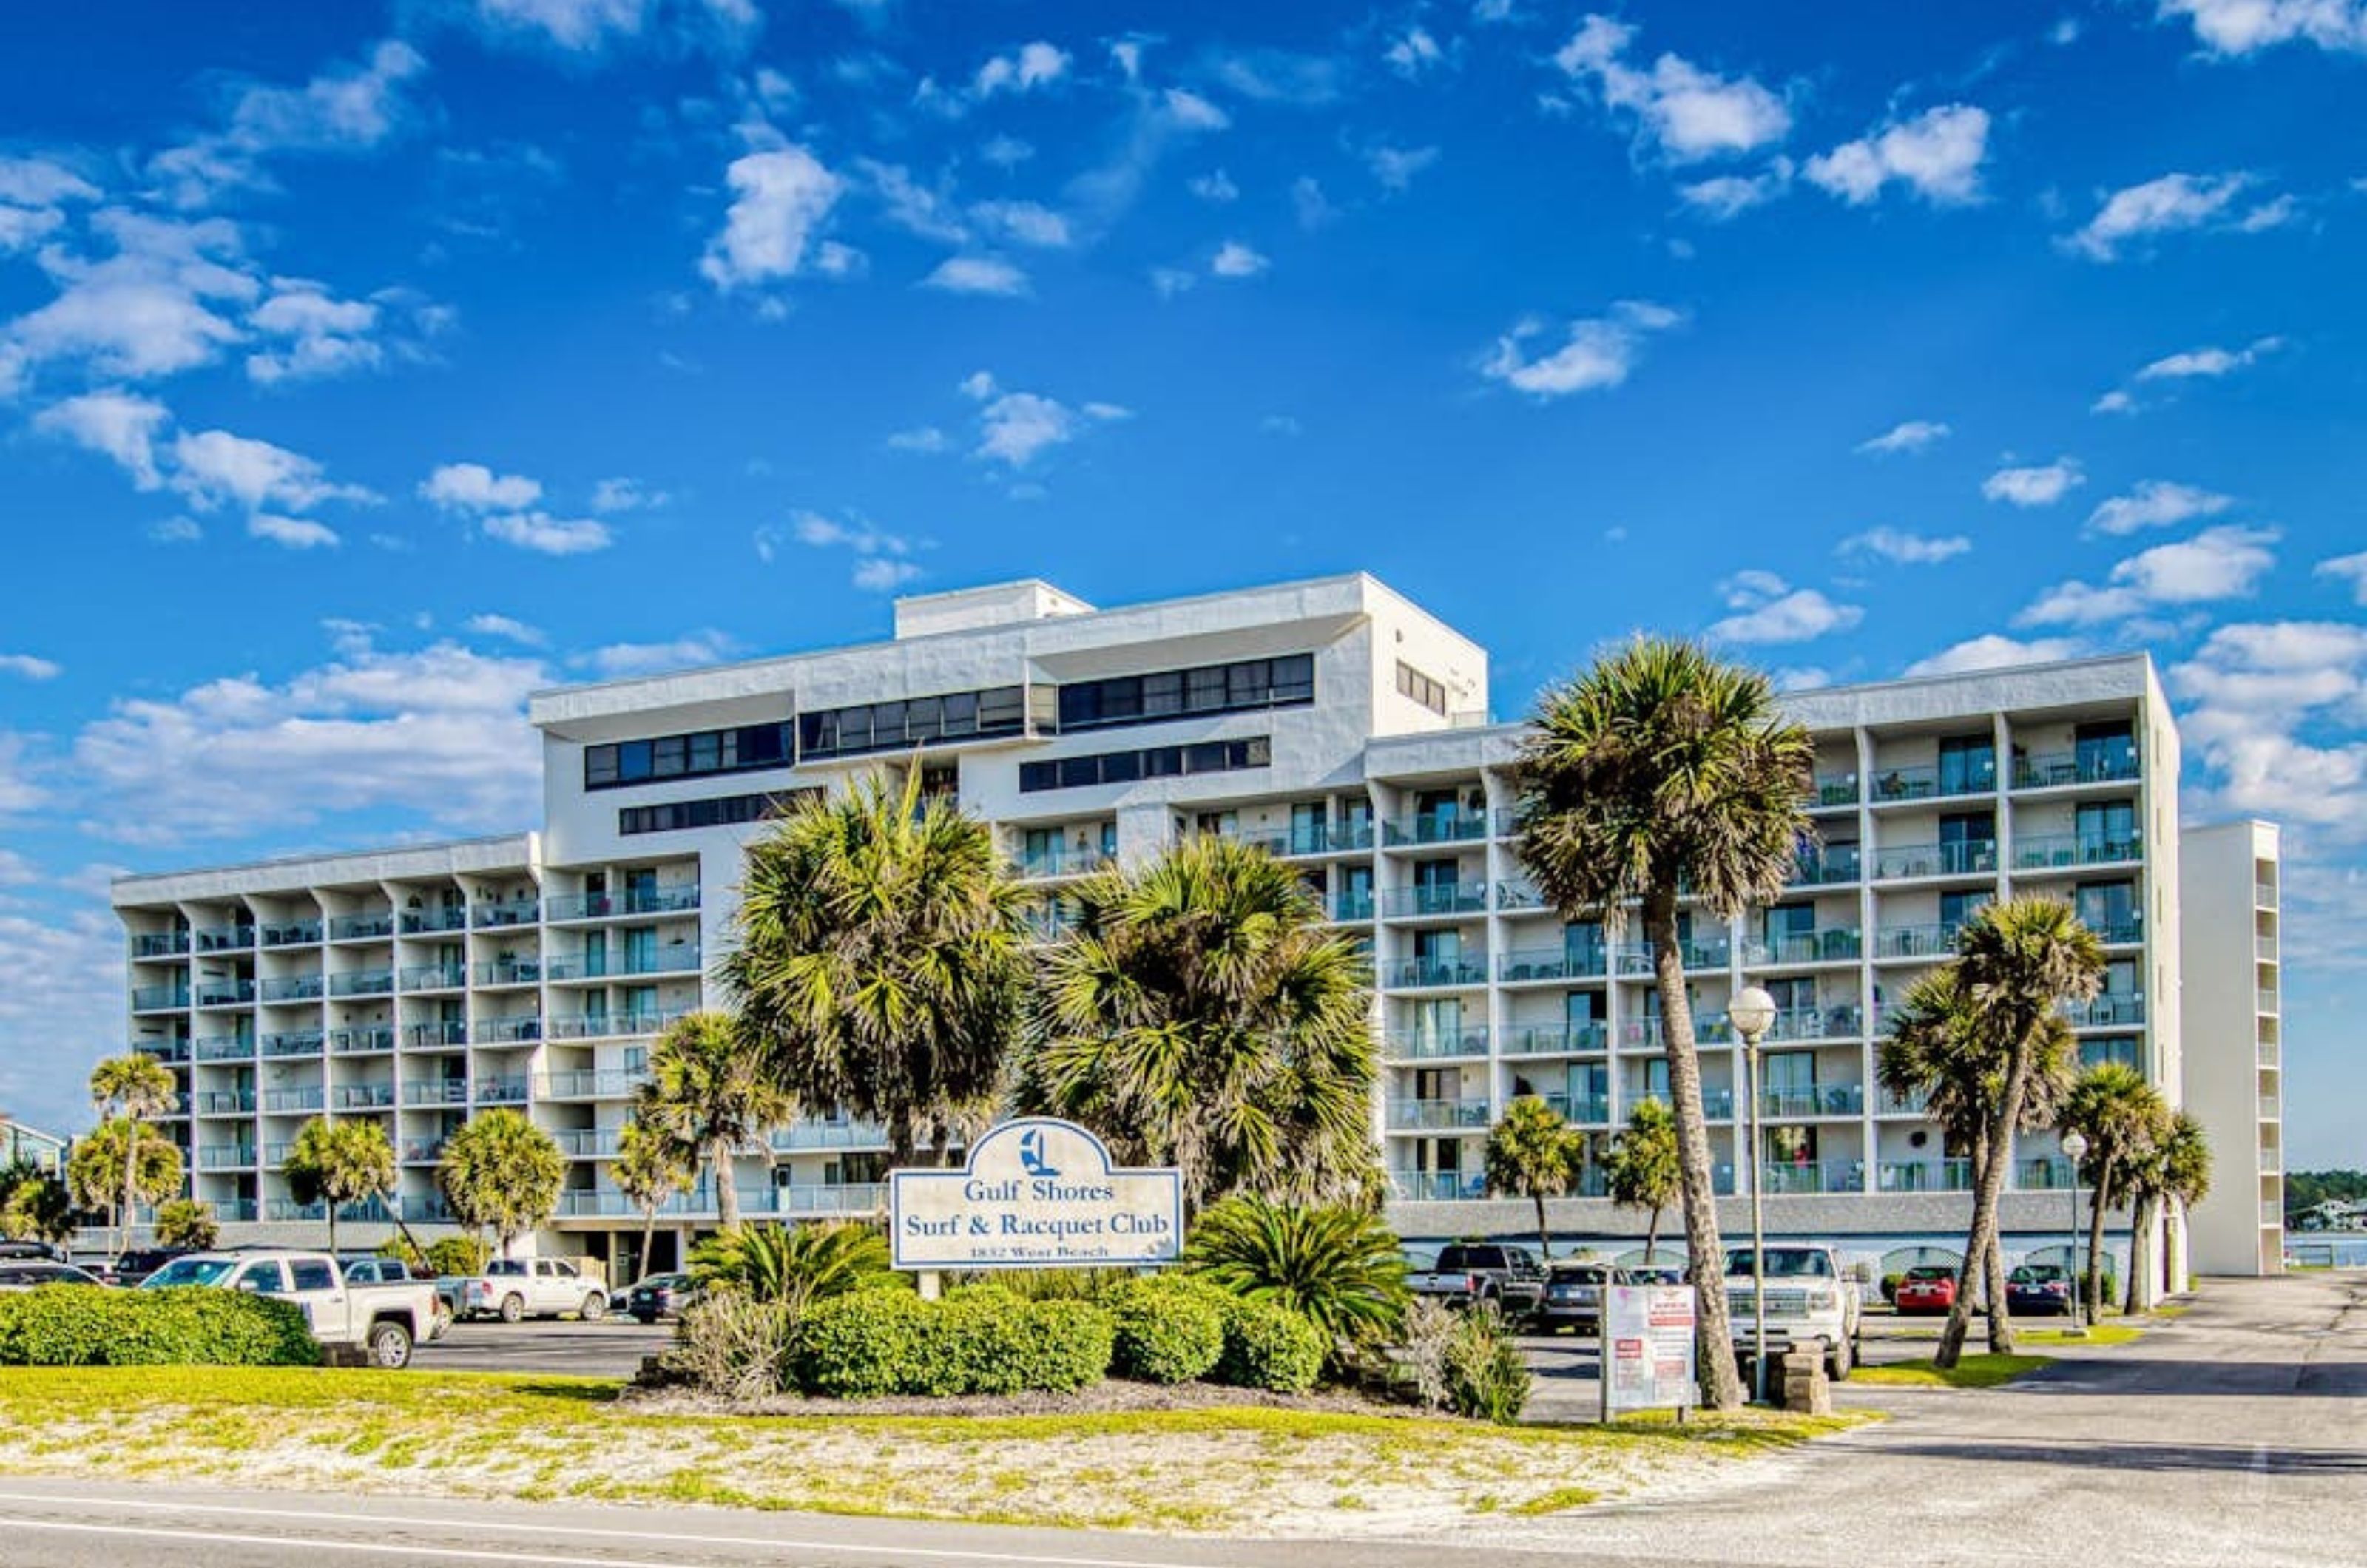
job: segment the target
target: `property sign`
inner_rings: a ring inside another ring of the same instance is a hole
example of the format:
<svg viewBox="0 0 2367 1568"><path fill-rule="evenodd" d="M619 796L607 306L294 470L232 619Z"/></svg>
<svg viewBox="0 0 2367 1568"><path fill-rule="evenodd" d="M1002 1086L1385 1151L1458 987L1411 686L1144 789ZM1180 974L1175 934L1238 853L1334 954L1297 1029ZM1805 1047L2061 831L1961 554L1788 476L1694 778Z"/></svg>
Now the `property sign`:
<svg viewBox="0 0 2367 1568"><path fill-rule="evenodd" d="M1693 1286L1606 1286L1602 1314L1603 1338L1601 1387L1605 1419L1625 1411L1673 1406L1682 1408L1696 1405L1696 1303Z"/></svg>
<svg viewBox="0 0 2367 1568"><path fill-rule="evenodd" d="M972 1145L963 1170L900 1169L889 1173L890 1235L894 1267L903 1270L954 1270L1132 1266L1173 1261L1181 1247L1183 1205L1180 1172L1175 1168L1116 1168L1104 1144L1085 1127L1052 1118L1024 1118L996 1125Z"/></svg>

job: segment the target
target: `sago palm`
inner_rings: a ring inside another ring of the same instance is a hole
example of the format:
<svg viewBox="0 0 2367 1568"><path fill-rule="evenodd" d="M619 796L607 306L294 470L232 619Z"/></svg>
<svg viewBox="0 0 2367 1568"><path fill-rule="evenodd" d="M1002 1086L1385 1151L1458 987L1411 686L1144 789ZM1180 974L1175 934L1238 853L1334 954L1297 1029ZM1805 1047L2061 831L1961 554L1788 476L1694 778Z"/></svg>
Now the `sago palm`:
<svg viewBox="0 0 2367 1568"><path fill-rule="evenodd" d="M551 1136L515 1111L498 1109L477 1113L447 1141L438 1169L438 1180L456 1218L466 1226L494 1231L504 1257L515 1237L547 1219L558 1206L567 1168L563 1155Z"/></svg>
<svg viewBox="0 0 2367 1568"><path fill-rule="evenodd" d="M696 1180L697 1149L655 1128L636 1116L629 1120L618 1132L617 1151L610 1164L610 1177L619 1192L643 1213L644 1224L638 1258L640 1273L647 1274L658 1214L668 1201L689 1190Z"/></svg>
<svg viewBox="0 0 2367 1568"><path fill-rule="evenodd" d="M2090 1187L2091 1213L2084 1288L2090 1321L2101 1315L2103 1242L2106 1213L2115 1200L2126 1200L2140 1167L2153 1157L2157 1145L2171 1133L2172 1114L2161 1093L2135 1066L2111 1061L2088 1070L2074 1085L2061 1110L2061 1127L2085 1135L2089 1148L2080 1162L2080 1173ZM2132 1275L2136 1261L2133 1245Z"/></svg>
<svg viewBox="0 0 2367 1568"><path fill-rule="evenodd" d="M1550 1235L1545 1200L1566 1193L1583 1168L1586 1134L1572 1128L1544 1100L1531 1094L1513 1099L1489 1134L1483 1149L1483 1169L1487 1190L1494 1195L1528 1198L1535 1205L1541 1257L1550 1259Z"/></svg>
<svg viewBox="0 0 2367 1568"><path fill-rule="evenodd" d="M1015 1035L1027 974L1023 895L1002 863L990 829L946 799L919 796L917 770L901 792L867 778L845 794L798 806L748 848L731 946L720 969L723 985L776 1087L810 1111L872 1121L886 1129L891 1165L910 1165L924 1129L940 1163L957 1128L983 1121Z"/></svg>
<svg viewBox="0 0 2367 1568"><path fill-rule="evenodd" d="M1700 1067L1680 944L1679 903L1687 896L1721 920L1782 894L1812 832L1806 813L1815 750L1807 730L1783 716L1770 680L1682 640L1639 637L1541 697L1520 757L1520 856L1538 887L1565 918L1624 925L1635 903L1651 944L1678 1146L1690 1271L1699 1300L1699 1357L1705 1404L1719 1410L1738 1405L1743 1394L1731 1344Z"/></svg>
<svg viewBox="0 0 2367 1568"><path fill-rule="evenodd" d="M883 1235L869 1226L855 1222L797 1225L743 1225L726 1228L693 1249L692 1272L702 1288L735 1290L758 1302L785 1303L798 1311L813 1302L841 1294L891 1271L890 1251Z"/></svg>
<svg viewBox="0 0 2367 1568"><path fill-rule="evenodd" d="M2157 1288L2177 1288L2177 1278L2164 1279L2169 1258L2154 1259L2151 1239L2158 1226L2167 1234L2172 1222L2182 1232L2188 1212L2210 1191L2213 1161L2202 1122L2190 1112L2179 1111L2171 1118L2167 1131L2129 1171L2124 1186L2133 1208L2132 1260L2124 1311L2133 1313L2151 1304Z"/></svg>
<svg viewBox="0 0 2367 1568"><path fill-rule="evenodd" d="M1178 1166L1189 1208L1240 1190L1298 1202L1375 1202L1380 1177L1370 1128L1378 1057L1371 1021L1368 963L1346 939L1324 928L1319 905L1293 870L1256 847L1208 836L1183 842L1143 868L1103 872L1070 891L1076 919L1048 951L1011 1096L1018 1111L1068 1116L1096 1130L1125 1163Z"/></svg>
<svg viewBox="0 0 2367 1568"><path fill-rule="evenodd" d="M1410 1297L1399 1241L1376 1215L1349 1207L1280 1205L1253 1193L1242 1193L1210 1206L1195 1224L1182 1258L1185 1269L1239 1297L1271 1301L1297 1312L1340 1341L1355 1344L1382 1344L1398 1332Z"/></svg>
<svg viewBox="0 0 2367 1568"><path fill-rule="evenodd" d="M1665 1101L1655 1098L1641 1100L1632 1109L1626 1125L1613 1140L1603 1164L1607 1195L1615 1205L1648 1211L1646 1266L1654 1264L1662 1212L1681 1195L1681 1177L1674 1117Z"/></svg>
<svg viewBox="0 0 2367 1568"><path fill-rule="evenodd" d="M727 1228L740 1222L732 1161L740 1150L764 1147L769 1130L792 1118L796 1105L767 1069L762 1052L730 1014L712 1010L690 1012L668 1027L650 1054L648 1078L635 1088L632 1111L637 1122L705 1157L716 1193L719 1222Z"/></svg>
<svg viewBox="0 0 2367 1568"><path fill-rule="evenodd" d="M145 1053L133 1052L104 1059L94 1067L89 1079L89 1096L101 1119L119 1116L142 1126L173 1109L177 1100L177 1083L171 1070ZM128 1248L130 1220L135 1201L136 1164L141 1140L127 1137L122 1152L123 1163L116 1209L119 1224L118 1253Z"/></svg>

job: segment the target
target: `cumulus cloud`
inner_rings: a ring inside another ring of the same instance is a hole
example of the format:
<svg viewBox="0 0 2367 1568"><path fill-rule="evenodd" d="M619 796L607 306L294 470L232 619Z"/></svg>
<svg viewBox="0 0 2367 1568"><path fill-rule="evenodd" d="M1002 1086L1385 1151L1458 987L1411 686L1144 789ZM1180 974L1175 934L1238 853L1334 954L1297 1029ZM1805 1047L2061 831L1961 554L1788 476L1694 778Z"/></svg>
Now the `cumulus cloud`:
<svg viewBox="0 0 2367 1568"><path fill-rule="evenodd" d="M354 153L379 147L415 120L418 112L405 96L406 87L427 71L427 60L408 43L391 39L376 45L361 64L334 68L298 88L253 84L232 98L223 129L167 150L151 160L147 171L168 200L183 208L204 207L223 192L243 187L271 188L265 161L285 153Z"/></svg>
<svg viewBox="0 0 2367 1568"><path fill-rule="evenodd" d="M1229 203L1238 199L1240 194L1239 187L1223 169L1217 169L1206 175L1194 177L1187 182L1187 189L1199 199L1216 204Z"/></svg>
<svg viewBox="0 0 2367 1568"><path fill-rule="evenodd" d="M2090 650L2086 644L2072 637L2044 637L2024 640L1992 633L1966 639L1908 665L1903 673L1908 677L1961 673L2079 658Z"/></svg>
<svg viewBox="0 0 2367 1568"><path fill-rule="evenodd" d="M1678 186L1678 196L1693 211L1715 222L1726 222L1750 210L1777 199L1788 190L1795 168L1790 160L1778 156L1761 174L1753 175L1725 175Z"/></svg>
<svg viewBox="0 0 2367 1568"><path fill-rule="evenodd" d="M2172 694L2189 705L2180 717L2183 739L2203 763L2205 799L2213 808L2232 814L2263 816L2307 827L2345 841L2367 840L2367 740L2359 733L2367 720L2367 627L2352 623L2281 621L2226 625L2215 629L2190 660L2171 666L2164 678Z"/></svg>
<svg viewBox="0 0 2367 1568"><path fill-rule="evenodd" d="M321 463L270 443L219 430L179 434L173 441L169 488L187 497L190 504L204 512L233 501L252 512L274 504L300 513L329 501L367 502L378 499L363 487L329 482Z"/></svg>
<svg viewBox="0 0 2367 1568"><path fill-rule="evenodd" d="M90 215L87 229L110 252L94 259L64 245L46 246L37 259L58 294L9 324L0 344L28 368L54 361L80 362L100 378L148 379L210 365L245 336L235 317L257 298L263 287L248 269L237 227L219 218L186 222L108 207Z"/></svg>
<svg viewBox="0 0 2367 1568"><path fill-rule="evenodd" d="M2260 337L2239 350L2210 346L2171 354L2148 363L2135 373L2135 379L2140 382L2195 378L2218 378L2249 367L2282 346L2283 338L2272 335Z"/></svg>
<svg viewBox="0 0 2367 1568"><path fill-rule="evenodd" d="M1839 552L1847 555L1871 555L1900 564L1937 564L1969 552L1973 546L1969 538L1963 536L1928 536L1885 525L1856 534L1841 543Z"/></svg>
<svg viewBox="0 0 2367 1568"><path fill-rule="evenodd" d="M163 481L156 462L155 437L171 418L169 410L160 401L116 390L102 390L65 400L34 416L35 430L65 437L113 459L131 477L136 487L143 491L157 489Z"/></svg>
<svg viewBox="0 0 2367 1568"><path fill-rule="evenodd" d="M804 148L794 145L747 153L729 165L725 178L733 195L723 229L709 244L699 265L700 271L719 291L795 276L806 263L810 241L844 190L844 182Z"/></svg>
<svg viewBox="0 0 2367 1568"><path fill-rule="evenodd" d="M1980 491L1985 498L2022 508L2033 508L2056 503L2071 490L2085 483L2085 477L2078 460L2066 457L2045 465L2004 468L1986 478Z"/></svg>
<svg viewBox="0 0 2367 1568"><path fill-rule="evenodd" d="M573 55L593 55L636 41L656 41L674 46L702 46L731 51L741 47L761 28L763 17L752 0L474 0L471 17L480 33L493 41L528 44Z"/></svg>
<svg viewBox="0 0 2367 1568"><path fill-rule="evenodd" d="M1045 40L1028 41L1013 53L992 57L979 69L972 86L978 97L986 98L1002 90L1022 93L1052 85L1067 74L1072 59L1068 52Z"/></svg>
<svg viewBox="0 0 2367 1568"><path fill-rule="evenodd" d="M1727 78L1670 53L1662 53L1648 69L1635 66L1625 58L1637 28L1600 15L1590 15L1553 60L1571 79L1591 85L1608 107L1634 116L1641 138L1673 164L1747 153L1782 140L1791 129L1791 117L1783 98L1749 76Z"/></svg>
<svg viewBox="0 0 2367 1568"><path fill-rule="evenodd" d="M373 335L380 326L380 308L376 302L337 299L322 284L306 278L274 278L273 292L248 315L248 324L274 343L271 346L249 356L245 367L251 378L262 384L325 378L378 367L385 362L385 350Z"/></svg>
<svg viewBox="0 0 2367 1568"><path fill-rule="evenodd" d="M518 511L532 506L543 496L540 482L522 475L499 475L481 463L461 462L438 466L418 488L420 496L441 509L464 512Z"/></svg>
<svg viewBox="0 0 2367 1568"><path fill-rule="evenodd" d="M292 549L302 550L336 547L342 543L341 536L333 529L314 520L256 513L249 516L246 526L249 536Z"/></svg>
<svg viewBox="0 0 2367 1568"><path fill-rule="evenodd" d="M1375 178L1386 192L1399 193L1409 189L1415 176L1435 164L1441 156L1440 149L1434 145L1413 148L1400 148L1379 143L1366 151L1365 161Z"/></svg>
<svg viewBox="0 0 2367 1568"><path fill-rule="evenodd" d="M946 259L921 281L920 287L947 293L1010 297L1025 295L1029 291L1029 279L1024 271L1007 261L989 256L956 256Z"/></svg>
<svg viewBox="0 0 2367 1568"><path fill-rule="evenodd" d="M2314 569L2315 574L2348 583L2357 601L2362 607L2367 607L2367 552L2329 558L2321 562Z"/></svg>
<svg viewBox="0 0 2367 1568"><path fill-rule="evenodd" d="M1936 107L1908 120L1893 122L1862 138L1809 159L1802 171L1807 180L1851 205L1865 205L1875 199L1886 186L1896 183L1935 205L1960 205L1979 199L1979 170L1986 156L1990 118L1985 110L1964 103Z"/></svg>
<svg viewBox="0 0 2367 1568"><path fill-rule="evenodd" d="M1043 248L1061 248L1071 244L1072 233L1064 216L1040 204L1025 201L990 201L972 205L969 214L985 228L1014 243Z"/></svg>
<svg viewBox="0 0 2367 1568"><path fill-rule="evenodd" d="M669 504L673 498L666 491L650 489L630 477L611 477L596 481L591 500L592 510L604 514L658 508Z"/></svg>
<svg viewBox="0 0 2367 1568"><path fill-rule="evenodd" d="M1719 584L1720 595L1732 614L1714 623L1704 635L1711 640L1741 645L1800 643L1855 626L1864 616L1862 606L1836 603L1816 589L1794 589L1779 575L1754 568L1736 573Z"/></svg>
<svg viewBox="0 0 2367 1568"><path fill-rule="evenodd" d="M2223 56L2239 56L2301 40L2328 51L2367 52L2367 5L2358 0L2158 0L2158 15L2164 19L2182 17L2190 21L2197 39L2209 52Z"/></svg>
<svg viewBox="0 0 2367 1568"><path fill-rule="evenodd" d="M465 623L465 629L476 635L497 637L526 647L541 647L548 641L546 634L534 626L511 616L490 612L471 615Z"/></svg>
<svg viewBox="0 0 2367 1568"><path fill-rule="evenodd" d="M2125 535L2151 527L2174 525L2199 517L2217 515L2233 505L2233 497L2175 482L2149 479L2139 482L2130 492L2105 500L2090 513L2088 525L2092 531L2109 535Z"/></svg>
<svg viewBox="0 0 2367 1568"><path fill-rule="evenodd" d="M734 657L740 651L734 640L720 631L708 628L659 643L614 643L570 657L570 666L592 671L603 679L622 679L710 666Z"/></svg>
<svg viewBox="0 0 2367 1568"><path fill-rule="evenodd" d="M1219 248L1211 261L1209 270L1215 276L1235 279L1252 277L1268 269L1270 263L1267 257L1243 243L1228 240Z"/></svg>
<svg viewBox="0 0 2367 1568"><path fill-rule="evenodd" d="M1127 408L1095 400L1075 410L1048 395L1002 389L990 373L980 370L961 383L962 393L979 402L980 442L971 455L977 458L999 462L1014 471L1027 467L1047 450L1076 440L1095 425L1131 417Z"/></svg>
<svg viewBox="0 0 2367 1568"><path fill-rule="evenodd" d="M33 682L45 682L53 679L62 672L62 666L49 659L24 653L0 653L0 673Z"/></svg>
<svg viewBox="0 0 2367 1568"><path fill-rule="evenodd" d="M1909 420L1901 423L1884 433L1859 444L1855 450L1863 454L1886 455L1921 452L1951 434L1951 427L1944 423L1926 420Z"/></svg>
<svg viewBox="0 0 2367 1568"><path fill-rule="evenodd" d="M1417 24L1396 35L1383 52L1384 61L1396 74L1413 81L1445 60L1445 52L1426 29Z"/></svg>
<svg viewBox="0 0 2367 1568"><path fill-rule="evenodd" d="M926 543L879 528L859 516L838 518L802 509L793 513L787 525L774 525L759 530L754 540L757 555L767 563L774 561L786 545L794 544L816 550L844 550L852 558L850 580L855 587L868 592L892 592L922 575L922 569L912 557Z"/></svg>
<svg viewBox="0 0 2367 1568"><path fill-rule="evenodd" d="M605 523L593 519L559 519L538 510L486 516L479 525L488 536L526 550L556 558L595 552L608 547L615 541L612 532Z"/></svg>
<svg viewBox="0 0 2367 1568"><path fill-rule="evenodd" d="M2276 530L2224 525L2206 529L2191 539L2156 547L2116 563L2103 587L2072 580L2049 589L2014 618L2017 626L2072 625L2088 626L2124 620L2155 609L2192 605L2248 595L2276 559L2270 547L2281 536Z"/></svg>
<svg viewBox="0 0 2367 1568"><path fill-rule="evenodd" d="M2256 231L2280 223L2291 211L2271 202L2239 211L2239 198L2258 185L2252 175L2238 172L2216 175L2173 174L2110 193L2090 221L2063 243L2073 252L2101 263L2117 260L2130 244L2167 234L2210 228Z"/></svg>
<svg viewBox="0 0 2367 1568"><path fill-rule="evenodd" d="M1568 321L1559 345L1540 353L1554 333L1543 319L1527 318L1500 338L1479 366L1481 375L1544 400L1582 391L1613 388L1624 383L1638 361L1648 334L1674 327L1682 319L1677 311L1648 300L1617 301L1605 316Z"/></svg>

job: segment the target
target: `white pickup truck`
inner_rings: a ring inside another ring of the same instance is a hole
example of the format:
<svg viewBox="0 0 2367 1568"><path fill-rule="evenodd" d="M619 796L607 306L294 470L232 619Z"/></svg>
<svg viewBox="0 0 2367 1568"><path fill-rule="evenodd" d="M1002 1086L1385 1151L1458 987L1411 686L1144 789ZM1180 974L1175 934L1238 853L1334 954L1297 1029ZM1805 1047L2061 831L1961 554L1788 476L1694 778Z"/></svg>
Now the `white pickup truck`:
<svg viewBox="0 0 2367 1568"><path fill-rule="evenodd" d="M151 1290L193 1287L221 1288L283 1299L302 1310L313 1337L325 1348L365 1350L372 1365L394 1371L409 1365L416 1340L434 1336L437 1314L435 1289L425 1282L377 1283L347 1282L339 1261L327 1253L261 1250L195 1253L177 1258L146 1278L138 1288Z"/></svg>
<svg viewBox="0 0 2367 1568"><path fill-rule="evenodd" d="M1816 1342L1823 1345L1828 1375L1835 1382L1847 1380L1856 1359L1861 1314L1860 1289L1833 1247L1810 1244L1768 1245L1765 1258L1766 1339L1769 1355L1775 1357ZM1725 1270L1732 1341L1738 1356L1747 1360L1754 1352L1756 1326L1752 1252L1749 1246L1727 1249Z"/></svg>
<svg viewBox="0 0 2367 1568"><path fill-rule="evenodd" d="M505 1323L516 1323L528 1316L551 1317L575 1313L585 1323L596 1322L607 1314L608 1293L599 1281L583 1276L572 1262L556 1258L493 1258L481 1274L460 1281L456 1312L463 1318L497 1316Z"/></svg>

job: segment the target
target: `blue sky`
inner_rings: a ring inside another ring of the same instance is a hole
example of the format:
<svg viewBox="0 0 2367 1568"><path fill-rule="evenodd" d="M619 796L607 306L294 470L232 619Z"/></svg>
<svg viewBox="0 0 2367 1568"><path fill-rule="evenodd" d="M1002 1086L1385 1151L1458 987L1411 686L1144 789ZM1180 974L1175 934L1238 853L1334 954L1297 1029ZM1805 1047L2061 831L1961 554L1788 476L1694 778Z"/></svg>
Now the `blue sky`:
<svg viewBox="0 0 2367 1568"><path fill-rule="evenodd" d="M9 567L0 650L0 1105L40 1122L78 1122L82 1071L120 1036L120 940L103 903L111 873L533 823L536 757L518 710L538 685L880 636L888 593L1038 574L1104 604L1365 567L1489 644L1505 714L1604 638L1637 626L1707 634L1796 685L2090 650L2149 647L2180 710L2191 814L2275 816L2290 824L2289 1146L2297 1164L2362 1163L2367 1089L2337 1018L2367 998L2354 931L2367 916L2367 8L2358 0L2179 0L1988 6L1438 5L1140 7L808 0L448 0L264 8L95 0L13 13L0 87L0 513Z"/></svg>

